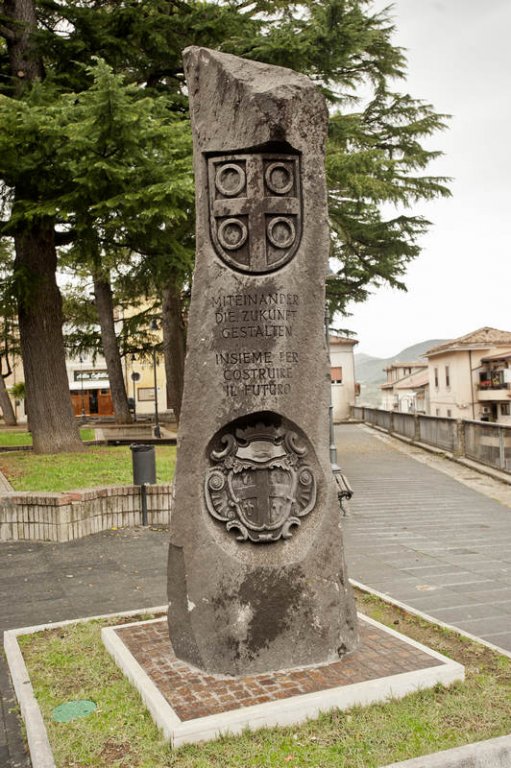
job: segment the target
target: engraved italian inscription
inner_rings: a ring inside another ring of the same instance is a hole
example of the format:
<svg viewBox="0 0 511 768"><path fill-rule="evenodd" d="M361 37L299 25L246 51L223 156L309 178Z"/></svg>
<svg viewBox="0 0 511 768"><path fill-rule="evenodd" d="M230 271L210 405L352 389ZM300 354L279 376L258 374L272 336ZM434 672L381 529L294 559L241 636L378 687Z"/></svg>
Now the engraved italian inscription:
<svg viewBox="0 0 511 768"><path fill-rule="evenodd" d="M292 537L292 529L299 526L302 518L309 514L315 506L317 490L314 471L307 461L308 448L305 439L300 439L292 429L261 422L225 433L220 440L221 445L210 452L212 466L205 479L205 497L207 509L213 518L225 524L227 531L236 531L238 541L251 541L255 543L269 543Z"/></svg>
<svg viewBox="0 0 511 768"><path fill-rule="evenodd" d="M298 155L270 154L242 154L208 157L208 176L211 238L217 255L232 268L248 273L263 274L279 269L291 260L299 247L302 232L300 164Z"/></svg>

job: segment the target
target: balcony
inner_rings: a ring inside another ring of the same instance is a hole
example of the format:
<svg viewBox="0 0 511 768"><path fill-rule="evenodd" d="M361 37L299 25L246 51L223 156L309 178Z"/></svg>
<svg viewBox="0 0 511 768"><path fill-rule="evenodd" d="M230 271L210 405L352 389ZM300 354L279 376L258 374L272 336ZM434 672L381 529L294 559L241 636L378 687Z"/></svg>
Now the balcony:
<svg viewBox="0 0 511 768"><path fill-rule="evenodd" d="M487 401L496 402L509 401L511 398L511 392L510 385L506 383L493 382L490 380L480 381L478 388L478 400L481 402L489 402Z"/></svg>

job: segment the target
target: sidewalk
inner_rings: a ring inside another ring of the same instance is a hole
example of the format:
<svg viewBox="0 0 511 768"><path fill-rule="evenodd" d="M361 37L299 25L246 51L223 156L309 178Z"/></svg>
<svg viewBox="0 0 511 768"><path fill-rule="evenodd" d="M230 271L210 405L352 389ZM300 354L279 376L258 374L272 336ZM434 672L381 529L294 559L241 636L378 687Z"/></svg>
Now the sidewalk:
<svg viewBox="0 0 511 768"><path fill-rule="evenodd" d="M348 572L352 578L435 617L511 650L511 487L359 425L343 425L337 428L339 459L355 491L344 525ZM167 533L142 528L107 532L65 544L4 543L0 547L0 630L105 613L150 607L166 603ZM15 705L4 661L0 660L0 691L2 698L2 718L0 722L0 768L29 768L16 716L8 711Z"/></svg>
<svg viewBox="0 0 511 768"><path fill-rule="evenodd" d="M336 429L339 460L355 492L344 525L348 572L351 578L433 617L511 652L511 487L466 467L419 449L360 425L342 425Z"/></svg>

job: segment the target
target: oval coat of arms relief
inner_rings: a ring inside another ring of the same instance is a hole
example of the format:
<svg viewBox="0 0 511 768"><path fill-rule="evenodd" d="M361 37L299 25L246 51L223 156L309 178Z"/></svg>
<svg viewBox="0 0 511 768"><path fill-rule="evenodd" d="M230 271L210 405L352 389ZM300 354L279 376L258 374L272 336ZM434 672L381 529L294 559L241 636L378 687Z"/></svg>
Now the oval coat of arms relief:
<svg viewBox="0 0 511 768"><path fill-rule="evenodd" d="M268 543L292 537L292 528L300 526L302 518L311 512L315 505L317 490L315 474L306 459L308 451L306 446L292 430L260 423L225 434L221 437L222 449L211 451L210 456L213 466L208 472L205 482L205 498L208 511L215 519L225 523L227 531L235 530L239 541L251 541L255 543Z"/></svg>

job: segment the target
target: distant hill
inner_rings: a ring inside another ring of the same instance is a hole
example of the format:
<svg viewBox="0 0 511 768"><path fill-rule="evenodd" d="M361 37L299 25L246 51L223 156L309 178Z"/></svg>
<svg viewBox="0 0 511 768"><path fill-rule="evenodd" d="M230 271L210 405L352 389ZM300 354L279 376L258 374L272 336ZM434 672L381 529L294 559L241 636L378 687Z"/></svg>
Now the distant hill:
<svg viewBox="0 0 511 768"><path fill-rule="evenodd" d="M448 340L446 339L430 339L408 347L391 357L387 358L379 358L361 353L354 356L356 381L361 385L360 397L356 400L359 404L371 405L377 408L381 403L381 391L380 387L386 380L385 368L395 362L412 362L420 360L427 350Z"/></svg>

